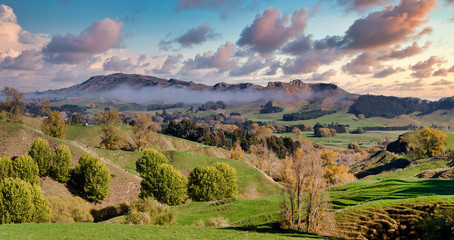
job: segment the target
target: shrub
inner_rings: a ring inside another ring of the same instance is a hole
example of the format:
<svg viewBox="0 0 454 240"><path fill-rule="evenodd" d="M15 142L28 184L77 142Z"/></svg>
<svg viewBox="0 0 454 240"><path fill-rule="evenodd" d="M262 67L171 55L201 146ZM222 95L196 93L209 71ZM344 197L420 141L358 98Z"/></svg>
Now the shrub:
<svg viewBox="0 0 454 240"><path fill-rule="evenodd" d="M141 184L141 190L140 197L146 197L148 196L154 198L160 202L165 203L171 205L177 205L185 202L187 198L187 182L186 178L182 175L172 166L168 164L160 164L152 169L151 171L141 174L143 177Z"/></svg>
<svg viewBox="0 0 454 240"><path fill-rule="evenodd" d="M435 213L426 217L422 220L418 226L422 231L423 235L423 239L454 239L454 210L443 210Z"/></svg>
<svg viewBox="0 0 454 240"><path fill-rule="evenodd" d="M25 181L26 181L32 184L38 184L39 182L39 170L38 166L34 160L29 156L28 156L23 155L16 158L12 161L13 171L14 171L13 175L18 177Z"/></svg>
<svg viewBox="0 0 454 240"><path fill-rule="evenodd" d="M82 198L78 197L68 196L53 196L48 198L49 204L51 210L52 220L53 223L62 222L93 222L93 217L91 214L91 206L85 202Z"/></svg>
<svg viewBox="0 0 454 240"><path fill-rule="evenodd" d="M55 151L55 155L53 156L52 175L56 180L63 182L67 182L70 178L70 171L72 159L71 152L68 146L64 145L60 145Z"/></svg>
<svg viewBox="0 0 454 240"><path fill-rule="evenodd" d="M225 227L229 226L228 224L228 220L226 219L221 216L217 217L214 217L210 218L205 222L205 226L216 227Z"/></svg>
<svg viewBox="0 0 454 240"><path fill-rule="evenodd" d="M10 177L13 177L13 173L14 173L12 162L10 158L6 157L0 157L0 180L3 179Z"/></svg>
<svg viewBox="0 0 454 240"><path fill-rule="evenodd" d="M134 201L131 206L128 214L125 220L126 223L132 224L155 225L175 225L175 216L174 214L167 205L159 203L159 202L148 197L145 198L140 198Z"/></svg>
<svg viewBox="0 0 454 240"><path fill-rule="evenodd" d="M152 171L152 169L161 164L166 163L168 162L167 158L161 153L153 149L148 149L143 152L143 154L138 159L136 162L136 171L141 175L148 172Z"/></svg>
<svg viewBox="0 0 454 240"><path fill-rule="evenodd" d="M51 211L49 207L48 202L45 198L43 193L41 189L38 185L32 185L30 187L32 198L33 198L34 210L32 217L32 222L40 223L49 222L50 222L52 218Z"/></svg>
<svg viewBox="0 0 454 240"><path fill-rule="evenodd" d="M41 127L43 132L47 135L58 138L64 138L66 133L66 127L65 123L61 117L60 112L56 111L52 111L46 119L44 119L42 127Z"/></svg>
<svg viewBox="0 0 454 240"><path fill-rule="evenodd" d="M195 168L191 173L189 177L188 184L188 193L191 199L198 201L208 201L220 199L224 198L235 197L238 192L238 186L236 176L236 171L231 167L227 164L223 163L215 163L215 165L210 167L208 166L200 166Z"/></svg>
<svg viewBox="0 0 454 240"><path fill-rule="evenodd" d="M34 222L50 222L50 212L47 201L45 200L42 192L38 185L30 185L32 184L20 179L7 178L0 181L0 224Z"/></svg>
<svg viewBox="0 0 454 240"><path fill-rule="evenodd" d="M348 149L352 150L356 150L359 149L359 145L356 143L349 143L348 145Z"/></svg>
<svg viewBox="0 0 454 240"><path fill-rule="evenodd" d="M89 200L98 202L104 199L109 194L110 172L108 168L101 162L100 158L94 157L89 154L85 154L79 159L79 163L74 170L73 175L72 182L79 190L83 192L84 196Z"/></svg>
<svg viewBox="0 0 454 240"><path fill-rule="evenodd" d="M39 169L39 176L43 176L48 173L49 170L51 165L51 150L48 144L47 140L41 138L37 138L33 141L32 145L29 150L29 154L37 164Z"/></svg>

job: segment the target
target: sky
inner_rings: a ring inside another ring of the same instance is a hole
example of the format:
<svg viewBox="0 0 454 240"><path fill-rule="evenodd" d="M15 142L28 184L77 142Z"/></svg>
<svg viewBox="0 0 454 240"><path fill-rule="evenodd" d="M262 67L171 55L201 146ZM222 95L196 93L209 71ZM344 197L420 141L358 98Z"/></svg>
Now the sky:
<svg viewBox="0 0 454 240"><path fill-rule="evenodd" d="M352 93L386 95L432 99L454 96L454 0L203 0L45 0L0 0L0 88L7 86L27 92L64 88L84 81L95 75L105 75L119 72L149 75L167 79L171 78L213 85L219 82L235 83L246 82L264 85L272 81L289 81L299 79L309 83L333 83Z"/></svg>

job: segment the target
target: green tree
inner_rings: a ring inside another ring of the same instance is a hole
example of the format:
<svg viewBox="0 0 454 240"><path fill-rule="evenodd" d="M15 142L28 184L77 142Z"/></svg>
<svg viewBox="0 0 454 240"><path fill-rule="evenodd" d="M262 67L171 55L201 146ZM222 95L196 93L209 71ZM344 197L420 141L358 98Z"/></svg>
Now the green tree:
<svg viewBox="0 0 454 240"><path fill-rule="evenodd" d="M4 95L4 101L0 102L0 110L2 110L6 111L7 121L16 122L22 122L21 115L24 109L24 103L22 102L23 96L23 94L16 90L16 89L8 87L4 87L4 89L0 91L0 95Z"/></svg>
<svg viewBox="0 0 454 240"><path fill-rule="evenodd" d="M225 198L235 197L238 193L238 185L236 177L236 171L232 167L225 163L218 162L213 165L215 166L200 166L195 168L191 173L188 180L188 193L191 199L198 201L208 201L220 199Z"/></svg>
<svg viewBox="0 0 454 240"><path fill-rule="evenodd" d="M50 136L58 138L64 138L66 133L66 125L62 118L61 117L60 112L56 111L51 111L47 118L45 119L44 120L41 128L44 133Z"/></svg>
<svg viewBox="0 0 454 240"><path fill-rule="evenodd" d="M71 125L83 125L84 123L84 121L81 114L80 114L75 113L71 115L70 121L69 121Z"/></svg>
<svg viewBox="0 0 454 240"><path fill-rule="evenodd" d="M39 184L39 170L38 166L34 160L29 156L28 156L23 155L16 158L12 161L13 171L14 169L14 175L32 184Z"/></svg>
<svg viewBox="0 0 454 240"><path fill-rule="evenodd" d="M223 179L222 180L222 197L225 198L229 198L236 197L238 194L238 184L236 175L237 173L235 169L226 163L222 162L217 162L213 165L221 174Z"/></svg>
<svg viewBox="0 0 454 240"><path fill-rule="evenodd" d="M34 207L32 217L32 222L40 223L49 222L50 222L52 218L51 211L49 207L48 202L45 198L43 193L41 189L38 185L33 185L29 187L31 188L30 189L33 200Z"/></svg>
<svg viewBox="0 0 454 240"><path fill-rule="evenodd" d="M136 170L142 177L140 197L145 197L149 196L154 198L160 202L172 205L177 205L183 203L187 198L187 183L186 178L182 175L172 166L167 164L167 159L163 154L155 150L150 149L145 151L142 155L136 162Z"/></svg>
<svg viewBox="0 0 454 240"><path fill-rule="evenodd" d="M101 162L100 158L94 157L89 154L83 154L79 160L79 164L75 167L72 178L72 182L76 187L83 192L84 196L89 200L98 202L104 199L109 193L110 186L109 186L111 178L109 169Z"/></svg>
<svg viewBox="0 0 454 240"><path fill-rule="evenodd" d="M30 189L31 187L30 183L24 181L20 179L8 178L0 181L0 224L18 223L31 222L33 217L33 207L34 209L33 197Z"/></svg>
<svg viewBox="0 0 454 240"><path fill-rule="evenodd" d="M67 182L70 178L70 171L72 160L71 152L68 146L64 145L60 145L55 151L55 155L53 156L52 175L54 178L58 180L63 182Z"/></svg>
<svg viewBox="0 0 454 240"><path fill-rule="evenodd" d="M29 150L29 154L37 164L39 169L39 176L43 176L47 174L51 166L51 150L48 144L47 140L40 138L36 138L32 143L32 144Z"/></svg>
<svg viewBox="0 0 454 240"><path fill-rule="evenodd" d="M0 157L0 180L10 177L13 177L14 172L12 162L10 158L6 157Z"/></svg>

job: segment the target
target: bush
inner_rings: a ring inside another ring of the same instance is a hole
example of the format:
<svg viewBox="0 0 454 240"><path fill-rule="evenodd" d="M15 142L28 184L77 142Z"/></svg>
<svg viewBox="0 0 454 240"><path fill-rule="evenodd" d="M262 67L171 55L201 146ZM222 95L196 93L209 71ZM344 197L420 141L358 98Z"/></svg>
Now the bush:
<svg viewBox="0 0 454 240"><path fill-rule="evenodd" d="M136 162L136 171L141 175L149 172L154 168L159 165L168 162L167 158L161 153L153 149L148 149L143 152L143 154L138 159Z"/></svg>
<svg viewBox="0 0 454 240"><path fill-rule="evenodd" d="M349 143L348 145L348 149L352 150L356 150L360 148L359 147L358 143Z"/></svg>
<svg viewBox="0 0 454 240"><path fill-rule="evenodd" d="M454 210L442 210L444 211L439 211L432 215L425 217L420 223L418 227L422 230L423 235L423 239L454 239Z"/></svg>
<svg viewBox="0 0 454 240"><path fill-rule="evenodd" d="M53 223L58 223L69 222L67 223L76 222L93 222L94 218L91 214L91 206L85 202L82 198L78 197L68 196L53 196L48 198L49 204L51 210L52 220Z"/></svg>
<svg viewBox="0 0 454 240"><path fill-rule="evenodd" d="M104 199L109 194L110 172L108 168L101 162L100 158L94 157L89 154L85 154L79 159L79 163L74 170L73 175L72 182L79 190L83 192L84 196L89 200L98 202Z"/></svg>
<svg viewBox="0 0 454 240"><path fill-rule="evenodd" d="M28 156L23 155L16 158L12 161L13 171L14 171L12 177L16 176L32 184L39 184L39 170L38 166L34 160L29 156Z"/></svg>
<svg viewBox="0 0 454 240"><path fill-rule="evenodd" d="M128 214L124 222L131 224L154 225L175 225L175 216L168 206L160 203L148 197L144 198L140 198L134 201L131 206Z"/></svg>
<svg viewBox="0 0 454 240"><path fill-rule="evenodd" d="M70 171L72 160L71 152L68 146L64 145L60 145L55 151L55 155L53 156L52 175L56 180L63 182L67 182L70 178Z"/></svg>
<svg viewBox="0 0 454 240"><path fill-rule="evenodd" d="M33 141L32 145L29 150L29 154L37 164L39 169L39 176L43 176L48 173L49 170L51 166L51 150L48 144L47 140L41 138L37 138Z"/></svg>
<svg viewBox="0 0 454 240"><path fill-rule="evenodd" d="M13 173L14 173L12 162L10 158L6 157L0 157L0 180L3 179L10 177L13 177Z"/></svg>
<svg viewBox="0 0 454 240"><path fill-rule="evenodd" d="M236 178L236 171L231 167L227 164L223 163L216 163L215 165L210 167L206 166L200 166L195 168L191 173L189 177L188 189L188 193L191 199L198 201L208 201L220 199L224 198L235 197L238 192L238 186Z"/></svg>
<svg viewBox="0 0 454 240"><path fill-rule="evenodd" d="M2 224L32 222L49 222L50 218L50 212L47 201L44 198L42 191L37 185L33 185L23 180L19 179L7 178L0 181L0 224Z"/></svg>
<svg viewBox="0 0 454 240"><path fill-rule="evenodd" d="M187 182L186 178L177 171L173 166L166 164L162 164L155 167L150 171L142 174L143 178L141 184L141 190L140 197L146 197L148 196L154 198L160 202L165 203L171 205L176 205L181 204L185 202L187 198Z"/></svg>

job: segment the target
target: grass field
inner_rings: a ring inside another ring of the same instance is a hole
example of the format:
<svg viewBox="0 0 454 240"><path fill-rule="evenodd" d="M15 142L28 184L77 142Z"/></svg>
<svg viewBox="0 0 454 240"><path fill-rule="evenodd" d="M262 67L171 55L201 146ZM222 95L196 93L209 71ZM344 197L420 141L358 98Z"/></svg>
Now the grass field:
<svg viewBox="0 0 454 240"><path fill-rule="evenodd" d="M58 223L56 224L22 224L0 225L0 238L4 240L15 240L19 239L38 240L44 239L49 240L69 239L73 240L92 239L102 240L115 239L122 239L126 240L131 239L299 239L303 240L310 239L336 239L314 235L298 233L293 231L283 231L277 232L268 228L260 228L253 230L249 229L233 228L198 227L194 226L151 226L129 225L102 223Z"/></svg>

